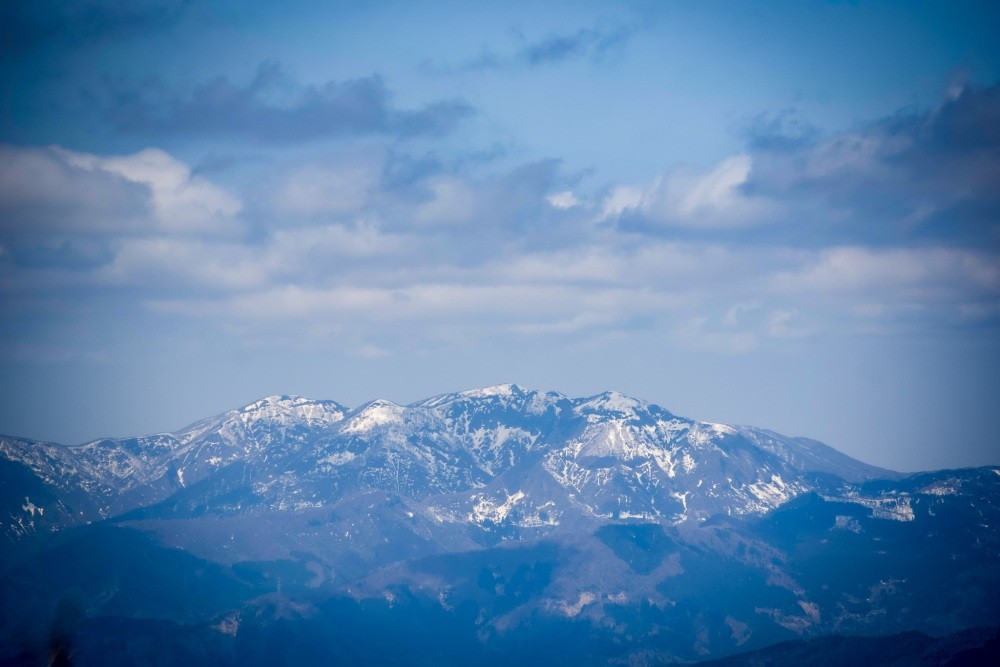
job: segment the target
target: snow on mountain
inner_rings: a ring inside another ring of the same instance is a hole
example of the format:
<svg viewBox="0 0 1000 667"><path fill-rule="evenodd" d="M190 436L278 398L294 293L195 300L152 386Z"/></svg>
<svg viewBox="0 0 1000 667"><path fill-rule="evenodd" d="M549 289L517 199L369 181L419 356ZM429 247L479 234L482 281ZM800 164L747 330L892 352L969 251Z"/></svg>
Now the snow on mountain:
<svg viewBox="0 0 1000 667"><path fill-rule="evenodd" d="M550 529L570 521L631 518L679 524L718 515L760 515L801 494L819 489L815 472L834 476L847 483L896 475L860 462L815 441L788 437L761 429L711 424L678 417L656 405L612 391L581 399L504 384L429 398L406 406L379 399L351 410L335 402L292 396L271 396L176 431L131 438L106 438L70 447L5 438L0 440L2 458L26 467L43 487L81 494L92 502L89 518L112 516L140 507L172 502L191 511L233 513L251 508L300 509L326 506L353 492L378 489L409 499L431 519L491 528Z"/></svg>
<svg viewBox="0 0 1000 667"><path fill-rule="evenodd" d="M271 396L218 416L203 420L173 433L163 433L127 438L104 438L69 447L12 438L0 438L0 455L8 461L27 467L36 479L32 482L50 490L49 516L59 516L59 502L67 504L65 497L73 496L72 505L78 507L64 523L109 517L168 498L179 490L203 480L237 462L258 470L266 468L267 460L286 457L342 419L347 409L331 401L320 401L292 396ZM15 511L4 525L14 526L22 517ZM5 494L24 495L13 488L22 484L5 486Z"/></svg>
<svg viewBox="0 0 1000 667"><path fill-rule="evenodd" d="M219 582L246 582L251 607L221 599L202 625L215 645L221 619L256 620L259 600L294 602L311 617L326 599L357 600L382 614L410 606L417 617L465 613L474 637L523 637L550 622L606 633L616 647L638 639L661 649L665 634L672 643L656 660L695 660L745 643L848 630L866 634L916 627L929 630L972 625L1000 617L992 593L999 583L1000 469L980 468L903 476L864 464L818 442L755 428L702 422L678 416L654 404L612 392L579 398L507 384L437 396L405 406L379 399L351 409L330 401L275 395L175 431L130 438L106 438L71 447L0 436L0 558L23 563L1 582L12 610L23 600L43 599L31 619L54 608L70 584L92 591L94 619L134 598L134 616L146 618L150 609L188 615L192 592L219 590ZM47 547L49 564L84 563L52 578L53 566L36 565ZM178 595L149 607L149 589ZM240 641L269 634L251 625ZM75 527L46 541L37 534ZM214 585L204 575L214 567L221 576ZM636 653L644 665L653 654Z"/></svg>

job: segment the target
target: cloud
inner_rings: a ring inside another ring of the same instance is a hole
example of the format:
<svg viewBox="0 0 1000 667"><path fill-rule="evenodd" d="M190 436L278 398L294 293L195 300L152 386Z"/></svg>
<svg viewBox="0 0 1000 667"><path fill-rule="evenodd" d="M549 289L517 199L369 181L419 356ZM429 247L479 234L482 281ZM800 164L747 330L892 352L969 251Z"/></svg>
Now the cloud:
<svg viewBox="0 0 1000 667"><path fill-rule="evenodd" d="M979 251L948 248L910 248L876 249L854 246L822 250L800 269L776 274L775 285L780 290L836 293L855 292L869 293L873 290L888 290L903 294L951 298L958 292L1000 295L1000 267L996 254Z"/></svg>
<svg viewBox="0 0 1000 667"><path fill-rule="evenodd" d="M616 48L620 48L636 31L635 27L620 26L612 28L599 28L581 29L571 34L552 34L538 41L528 44L519 52L518 57L532 67L561 62L575 58L589 57L597 58Z"/></svg>
<svg viewBox="0 0 1000 667"><path fill-rule="evenodd" d="M723 228L766 223L778 214L780 206L775 202L747 193L744 188L752 167L752 157L742 153L726 159L707 171L688 166L677 166L664 173L650 186L644 189L625 186L614 188L606 197L603 204L604 219L624 219L626 225L644 225L701 228Z"/></svg>
<svg viewBox="0 0 1000 667"><path fill-rule="evenodd" d="M744 131L748 152L732 156L706 169L683 164L669 167L648 186L621 184L610 186L601 202L601 219L628 231L662 235L668 230L717 235L721 229L744 229L744 238L758 242L780 242L809 247L851 245L893 245L906 238L909 243L952 244L997 247L1000 240L1000 133L1000 86L966 87L953 92L936 108L924 111L911 109L823 137L815 128L786 113L770 119L755 118Z"/></svg>
<svg viewBox="0 0 1000 667"><path fill-rule="evenodd" d="M193 285L209 276L225 285L233 284L229 274L239 269L234 265L212 269L227 256L226 244L245 233L240 197L191 171L185 163L158 149L147 149L133 154L104 156L70 151L59 147L23 148L0 145L0 242L6 250L0 269L4 274L0 291L44 294L46 290L89 288L100 285L145 286L140 277L149 278L149 287L169 283L164 276L172 275L178 285ZM187 266L189 275L176 275L157 266Z"/></svg>
<svg viewBox="0 0 1000 667"><path fill-rule="evenodd" d="M242 209L242 202L229 192L204 178L193 175L187 165L161 150L150 148L131 155L103 157L59 149L55 150L69 165L92 172L102 172L120 177L128 182L145 186L149 189L152 212L157 224L166 231L211 233L231 227L232 220Z"/></svg>
<svg viewBox="0 0 1000 667"><path fill-rule="evenodd" d="M4 214L0 243L9 252L0 265L0 287L8 303L40 303L72 293L114 301L172 323L190 318L219 327L249 345L328 345L362 357L504 339L544 338L571 345L611 337L624 341L653 332L671 348L734 356L818 335L879 335L942 327L991 327L1000 324L1000 256L994 242L972 243L960 219L950 234L926 221L945 210L956 216L959 203L983 215L998 210L987 182L997 149L988 126L995 101L989 93L963 91L930 112L903 114L824 137L797 130L786 120L754 130L767 139L749 140L747 150L706 167L671 165L647 185L597 184L585 189L556 159L520 163L407 152L413 148L399 142L390 150L295 151L293 157L274 156L226 188L155 147L129 155L95 155L54 148L0 147L0 209ZM295 109L302 91L273 88L262 98L273 109ZM909 208L912 181L921 181L922 212ZM911 238L899 229L924 230Z"/></svg>
<svg viewBox="0 0 1000 667"><path fill-rule="evenodd" d="M232 233L236 227L235 218L243 208L239 198L204 178L193 175L187 165L158 149L147 149L131 155L105 156L69 151L58 147L40 148L22 148L0 145L0 228L4 233L20 238L40 238L50 235L136 234L153 232L207 234Z"/></svg>
<svg viewBox="0 0 1000 667"><path fill-rule="evenodd" d="M384 175L379 199L380 217L387 229L403 232L419 228L425 233L439 236L445 248L453 251L460 248L469 260L489 256L495 248L513 244L523 247L548 248L567 242L567 237L581 234L579 217L553 207L548 200L559 178L560 163L554 159L517 164L505 169L484 165L471 166L461 162L450 164L436 162L416 168L402 184L391 174Z"/></svg>
<svg viewBox="0 0 1000 667"><path fill-rule="evenodd" d="M814 145L821 136L821 130L798 117L792 108L773 115L761 114L748 120L741 132L750 152L767 151L794 151Z"/></svg>
<svg viewBox="0 0 1000 667"><path fill-rule="evenodd" d="M404 251L418 252L422 245L419 239L383 231L380 225L374 220L359 218L351 224L332 224L320 226L277 230L266 245L268 252L267 261L270 266L287 274L295 275L297 270L321 268L322 264L335 258L341 261L347 258L365 260L396 255Z"/></svg>
<svg viewBox="0 0 1000 667"><path fill-rule="evenodd" d="M0 145L0 227L5 235L36 236L58 233L120 231L138 231L150 225L151 204L149 187L105 170L90 169L72 162L64 151L53 148L28 148Z"/></svg>
<svg viewBox="0 0 1000 667"><path fill-rule="evenodd" d="M361 220L351 225L337 224L279 229L262 242L252 244L233 240L174 237L161 237L126 239L117 243L113 259L93 273L93 283L143 288L200 298L205 294L237 295L252 291L265 291L287 284L309 287L326 284L344 273L352 261L362 262L399 255L404 248L405 240L395 235L382 233L376 223ZM409 241L411 253L420 247L419 241Z"/></svg>
<svg viewBox="0 0 1000 667"><path fill-rule="evenodd" d="M767 321L767 326L766 330L768 335L775 338L798 338L809 335L815 332L815 329L797 327L794 322L798 314L797 310L778 310L769 314Z"/></svg>
<svg viewBox="0 0 1000 667"><path fill-rule="evenodd" d="M541 335L587 337L596 331L620 329L624 322L657 318L677 306L674 296L653 290L633 290L608 287L583 289L577 286L539 283L502 283L479 284L432 282L417 282L396 287L342 286L308 288L291 285L219 299L203 300L151 300L147 306L159 312L200 318L209 314L261 330L319 326L344 338L388 338L382 346L390 349L413 344L426 347L446 329L453 333L474 331L473 339Z"/></svg>
<svg viewBox="0 0 1000 667"><path fill-rule="evenodd" d="M749 138L754 150L752 167L743 188L754 196L783 202L785 223L813 227L813 238L821 242L887 243L902 238L997 246L1000 238L1000 137L1000 85L985 87L967 87L949 96L937 108L925 111L909 109L847 131L823 137L784 135L777 129Z"/></svg>
<svg viewBox="0 0 1000 667"><path fill-rule="evenodd" d="M643 190L635 187L627 186L617 186L612 189L608 195L604 198L602 208L602 219L616 218L627 212L638 210L642 205L645 194Z"/></svg>
<svg viewBox="0 0 1000 667"><path fill-rule="evenodd" d="M377 174L366 164L342 164L338 165L306 165L293 171L283 178L272 199L275 210L286 215L311 217L322 216L341 216L359 212L368 203L370 194L377 183Z"/></svg>
<svg viewBox="0 0 1000 667"><path fill-rule="evenodd" d="M268 61L260 65L254 77L243 86L224 76L195 86L188 93L163 88L162 84L139 87L130 86L119 92L108 114L117 131L134 134L174 134L230 137L269 142L300 142L313 139L371 135L385 135L397 137L442 136L453 132L460 122L474 115L473 106L461 99L438 100L413 111L395 108L385 82L377 76L340 81L329 81L321 85L303 84L291 77L279 63Z"/></svg>
<svg viewBox="0 0 1000 667"><path fill-rule="evenodd" d="M432 180L430 187L432 194L431 198L418 206L414 214L414 220L423 225L457 225L468 222L472 219L476 212L476 195L468 185L459 179L443 177Z"/></svg>
<svg viewBox="0 0 1000 667"><path fill-rule="evenodd" d="M722 321L725 326L732 328L739 326L741 320L744 315L758 311L761 306L759 301L753 300L735 304L728 309Z"/></svg>
<svg viewBox="0 0 1000 667"><path fill-rule="evenodd" d="M564 210L576 207L582 204L574 195L571 191L563 191L547 197L547 201L554 207L558 209Z"/></svg>
<svg viewBox="0 0 1000 667"><path fill-rule="evenodd" d="M119 243L113 260L95 271L93 279L96 284L124 287L138 287L153 291L167 290L196 294L206 290L231 294L255 287L266 286L269 282L268 272L257 254L240 244L213 242L197 239L160 238L129 239Z"/></svg>

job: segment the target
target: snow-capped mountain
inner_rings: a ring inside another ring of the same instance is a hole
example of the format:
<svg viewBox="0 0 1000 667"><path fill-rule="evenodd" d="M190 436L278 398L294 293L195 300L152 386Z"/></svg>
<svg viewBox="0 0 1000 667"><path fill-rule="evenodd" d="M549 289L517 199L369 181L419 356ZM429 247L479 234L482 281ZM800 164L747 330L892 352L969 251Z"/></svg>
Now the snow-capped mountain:
<svg viewBox="0 0 1000 667"><path fill-rule="evenodd" d="M42 526L53 528L115 516L134 508L157 502L186 487L235 464L262 470L271 456L292 453L330 425L342 419L347 410L332 401L315 401L296 397L274 396L189 426L174 433L162 433L130 438L105 438L70 447L0 436L0 455L8 477L24 480L3 485L3 500L13 511L8 511L7 533L24 534ZM34 509L16 511L28 505Z"/></svg>
<svg viewBox="0 0 1000 667"><path fill-rule="evenodd" d="M463 628L470 653L550 641L531 632L570 632L585 646L601 645L616 665L688 661L797 637L844 631L866 634L914 629L939 634L1000 621L994 590L1000 583L1000 469L986 468L903 475L859 462L821 443L751 427L706 423L674 415L662 407L614 392L578 398L508 384L436 396L406 406L378 399L356 407L292 396L271 396L171 433L96 440L73 447L0 436L0 519L6 539L0 553L0 622L0 660L6 635L16 636L30 615L49 614L67 590L87 590L91 635L103 657L118 625L100 625L106 615L123 621L126 635L161 632L164 623L203 642L199 655L265 665L269 636L282 648L292 627L310 641L323 641L348 618L365 632L374 618L388 627L426 627L426 646L456 639L454 627ZM551 664L594 662L590 652L547 657Z"/></svg>
<svg viewBox="0 0 1000 667"><path fill-rule="evenodd" d="M585 398L528 390L513 384L437 396L405 406L380 399L350 410L335 402L274 395L174 432L127 438L106 438L68 447L11 438L0 438L0 451L9 464L28 469L45 493L15 498L6 529L20 534L48 509L54 525L113 516L172 498L207 512L225 513L252 508L304 508L330 505L354 490L377 489L422 502L422 511L450 521L544 527L577 517L664 520L675 523L721 515L761 514L817 487L813 473L829 473L851 483L895 474L866 465L815 441L787 437L760 429L704 423L676 416L661 407L613 392ZM17 512L17 503L37 508Z"/></svg>

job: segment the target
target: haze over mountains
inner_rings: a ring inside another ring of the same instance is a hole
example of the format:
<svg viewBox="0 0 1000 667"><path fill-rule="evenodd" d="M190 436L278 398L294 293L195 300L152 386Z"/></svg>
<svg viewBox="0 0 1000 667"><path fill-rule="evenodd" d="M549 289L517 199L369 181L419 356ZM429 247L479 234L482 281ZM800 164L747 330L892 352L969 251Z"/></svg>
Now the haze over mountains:
<svg viewBox="0 0 1000 667"><path fill-rule="evenodd" d="M125 663L142 659L164 633L188 637L184 645L156 649L175 660L255 662L268 657L301 662L335 654L347 665L351 654L330 627L355 627L361 642L393 636L397 647L420 647L429 665L473 655L504 662L553 632L574 638L576 649L545 657L544 664L688 661L828 633L882 634L913 629L939 635L1000 622L1000 607L992 593L1000 582L1000 470L993 467L903 475L859 462L819 442L752 427L712 424L679 417L658 406L613 392L583 398L502 385L429 398L404 407L381 399L350 409L333 401L274 395L171 433L97 440L72 447L0 437L0 519L5 534L1 628L9 656L28 655L51 640L50 623L70 589L79 591L72 632L77 653ZM427 646L445 637L468 644L464 654L438 654ZM398 634L418 617L426 624L418 635ZM274 634L278 629L294 638L289 654Z"/></svg>

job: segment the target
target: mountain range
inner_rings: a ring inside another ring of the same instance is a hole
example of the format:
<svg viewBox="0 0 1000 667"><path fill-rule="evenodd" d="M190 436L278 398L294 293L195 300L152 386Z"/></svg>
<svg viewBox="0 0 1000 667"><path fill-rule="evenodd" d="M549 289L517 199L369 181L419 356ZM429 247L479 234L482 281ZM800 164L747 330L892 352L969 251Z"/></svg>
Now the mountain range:
<svg viewBox="0 0 1000 667"><path fill-rule="evenodd" d="M680 417L654 404L611 392L583 398L500 385L438 396L404 406L379 399L351 409L332 401L274 395L170 433L103 439L70 446L0 436L0 529L5 535L0 573L0 659L16 660L63 650L101 664L142 664L153 650L160 662L257 664L357 663L385 651L382 662L418 663L649 664L716 658L773 644L837 633L876 635L907 631L942 635L1000 623L1000 467L903 474L865 464L816 441L753 427L707 423ZM462 661L435 648L462 645Z"/></svg>

